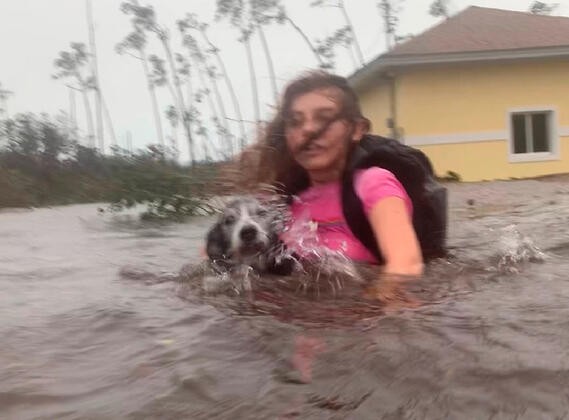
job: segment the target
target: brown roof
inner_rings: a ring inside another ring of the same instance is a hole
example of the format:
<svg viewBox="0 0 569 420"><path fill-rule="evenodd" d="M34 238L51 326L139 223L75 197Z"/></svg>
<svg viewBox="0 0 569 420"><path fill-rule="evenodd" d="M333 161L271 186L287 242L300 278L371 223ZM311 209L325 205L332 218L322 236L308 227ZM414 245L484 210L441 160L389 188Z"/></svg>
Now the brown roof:
<svg viewBox="0 0 569 420"><path fill-rule="evenodd" d="M569 18L565 17L536 15L529 13L471 6L434 27L404 43L400 44L382 57L395 57L419 54L437 54L486 51L569 46Z"/></svg>

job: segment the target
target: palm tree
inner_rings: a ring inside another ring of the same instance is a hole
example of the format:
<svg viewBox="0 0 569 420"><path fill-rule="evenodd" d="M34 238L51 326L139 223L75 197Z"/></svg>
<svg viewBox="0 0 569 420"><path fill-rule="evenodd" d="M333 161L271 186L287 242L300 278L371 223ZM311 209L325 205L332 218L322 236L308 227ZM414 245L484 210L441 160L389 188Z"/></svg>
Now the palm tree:
<svg viewBox="0 0 569 420"><path fill-rule="evenodd" d="M326 60L320 67L327 69L332 69L336 66L334 62L335 56L335 51L336 46L343 46L351 51L350 47L351 41L351 34L348 26L345 26L337 30L331 35L321 40L316 40L316 49L321 57L322 57ZM357 64L354 59L355 68Z"/></svg>
<svg viewBox="0 0 569 420"><path fill-rule="evenodd" d="M95 114L97 123L97 136L101 152L104 153L105 145L104 136L103 113L103 102L98 67L97 53L93 17L91 0L86 0L87 21L89 30L89 41L91 57L91 61L93 90L95 91L95 108L96 110Z"/></svg>
<svg viewBox="0 0 569 420"><path fill-rule="evenodd" d="M398 15L401 11L401 4L403 0L379 0L377 5L384 23L384 30L386 41L386 47L388 51L397 43L399 39L397 36L397 27L399 23L399 19Z"/></svg>
<svg viewBox="0 0 569 420"><path fill-rule="evenodd" d="M434 17L444 17L448 19L450 15L449 10L449 0L434 0L431 4L429 10L429 14Z"/></svg>
<svg viewBox="0 0 569 420"><path fill-rule="evenodd" d="M560 5L557 3L547 3L539 1L534 1L530 6L529 11L533 14L545 15L549 15Z"/></svg>
<svg viewBox="0 0 569 420"><path fill-rule="evenodd" d="M276 4L274 8L276 14L270 17L275 21L280 24L288 23L301 37L313 54L318 63L321 68L326 68L327 64L321 55L318 50L313 44L308 36L296 23L287 13L285 7L280 4L280 0L273 0Z"/></svg>
<svg viewBox="0 0 569 420"><path fill-rule="evenodd" d="M216 20L219 20L224 18L228 18L231 24L238 30L239 34L238 41L244 45L247 58L250 80L250 85L252 93L254 115L254 119L258 124L260 121L260 111L258 87L250 40L254 30L254 26L250 18L250 13L245 10L249 4L245 3L241 0L217 0Z"/></svg>
<svg viewBox="0 0 569 420"><path fill-rule="evenodd" d="M196 95L197 99L196 102L200 103L203 97L205 97L209 106L212 119L218 133L221 137L225 139L226 147L228 153L232 153L232 145L227 126L227 117L224 113L221 118L212 98L212 89L209 88L206 78L209 78L210 82L216 82L206 63L206 58L199 46L196 39L187 32L183 37L183 44L187 49L190 57L196 67L199 84L202 88ZM217 94L218 102L221 101L218 89ZM214 89L217 89L217 85L213 83ZM202 131L202 137L207 134Z"/></svg>
<svg viewBox="0 0 569 420"><path fill-rule="evenodd" d="M82 43L74 43L71 43L71 51L61 51L53 63L57 71L53 76L54 79L73 79L77 85L77 89L81 91L83 98L85 108L87 128L88 147L95 148L93 121L91 109L88 94L88 90L92 88L92 77L83 74L85 68L88 63L88 56L86 46Z"/></svg>
<svg viewBox="0 0 569 420"><path fill-rule="evenodd" d="M347 29L342 28L341 31L346 33L342 35L345 39L340 43L346 43L352 53L352 46L355 51L359 64L356 64L356 67L364 65L364 60L362 51L358 40L352 23L345 6L344 0L314 0L311 4L312 7L334 7L340 9L341 12L345 21L345 26Z"/></svg>
<svg viewBox="0 0 569 420"><path fill-rule="evenodd" d="M171 143L172 153L176 159L179 153L178 148L178 126L179 120L177 111L175 106L170 105L166 110L165 113L171 127Z"/></svg>
<svg viewBox="0 0 569 420"><path fill-rule="evenodd" d="M188 13L184 19L177 22L180 31L185 40L188 28L199 32L204 42L207 44L208 48L206 51L214 56L217 62L218 68L224 80L229 93L234 111L239 124L241 136L240 143L242 148L246 137L245 128L240 106L231 80L228 73L224 62L221 56L219 48L214 45L209 38L207 33L208 25L205 23L200 22L195 14ZM197 41L192 42L197 45Z"/></svg>
<svg viewBox="0 0 569 420"><path fill-rule="evenodd" d="M162 44L170 70L170 73L173 80L174 90L175 94L174 99L180 115L188 143L190 159L193 165L195 163L194 146L191 127L191 123L188 111L185 105L185 100L182 91L180 78L177 72L174 60L174 56L170 44L170 36L168 30L158 24L155 12L152 6L143 6L139 5L138 0L130 0L121 4L121 9L124 13L132 15L135 23L144 31L153 33Z"/></svg>
<svg viewBox="0 0 569 420"><path fill-rule="evenodd" d="M157 138L159 142L162 146L165 146L165 142L163 134L162 124L160 116L157 98L155 90L155 83L152 79L149 67L148 59L146 51L147 41L146 37L143 31L133 21L134 31L129 34L117 45L116 50L119 54L125 53L141 61L142 66L147 83L147 87L149 92L152 107Z"/></svg>
<svg viewBox="0 0 569 420"><path fill-rule="evenodd" d="M194 65L197 69L198 77L203 78L204 74L207 78L214 94L219 112L219 117L216 122L221 128L221 134L224 139L229 152L232 153L232 140L229 128L227 115L224 102L219 89L218 82L219 75L216 67L209 64L207 54L204 53L197 40L189 33L189 29L198 23L187 20L193 17L188 15L185 20L179 20L178 25L182 38L183 45L189 50L189 56L193 59ZM185 58L180 55L179 59L181 63L184 63ZM190 68L189 64L185 67Z"/></svg>

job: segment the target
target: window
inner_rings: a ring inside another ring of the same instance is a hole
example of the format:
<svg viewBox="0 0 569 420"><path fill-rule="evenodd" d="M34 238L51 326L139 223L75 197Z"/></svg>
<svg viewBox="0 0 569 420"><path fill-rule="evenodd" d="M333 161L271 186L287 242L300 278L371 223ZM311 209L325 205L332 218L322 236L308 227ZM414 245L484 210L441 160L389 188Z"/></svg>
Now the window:
<svg viewBox="0 0 569 420"><path fill-rule="evenodd" d="M510 133L510 161L532 161L557 159L558 142L556 125L555 124L555 112L550 109L546 110L514 110L509 113Z"/></svg>

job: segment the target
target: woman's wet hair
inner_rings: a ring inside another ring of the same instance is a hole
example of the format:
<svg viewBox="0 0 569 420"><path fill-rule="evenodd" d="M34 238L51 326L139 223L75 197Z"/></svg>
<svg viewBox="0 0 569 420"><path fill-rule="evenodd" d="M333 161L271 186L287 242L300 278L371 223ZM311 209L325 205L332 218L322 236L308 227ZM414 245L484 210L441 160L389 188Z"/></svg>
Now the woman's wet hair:
<svg viewBox="0 0 569 420"><path fill-rule="evenodd" d="M259 155L256 164L257 168L255 172L257 182L266 183L277 186L283 194L290 195L295 194L309 187L309 180L307 172L294 160L288 149L286 139L286 129L290 116L290 112L293 101L303 94L319 90L330 89L330 93L338 100L340 110L335 119L342 119L352 122L363 119L369 125L368 120L363 117L357 95L349 85L347 78L321 71L312 71L293 81L286 87L276 114L272 121L268 124L257 145Z"/></svg>

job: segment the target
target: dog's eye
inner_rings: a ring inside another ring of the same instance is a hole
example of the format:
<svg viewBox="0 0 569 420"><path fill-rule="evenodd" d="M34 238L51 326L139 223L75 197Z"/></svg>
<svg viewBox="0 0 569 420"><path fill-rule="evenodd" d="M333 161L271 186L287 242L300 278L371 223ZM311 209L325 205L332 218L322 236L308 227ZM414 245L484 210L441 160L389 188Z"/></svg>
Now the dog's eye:
<svg viewBox="0 0 569 420"><path fill-rule="evenodd" d="M259 209L258 209L256 213L258 216L263 217L267 215L268 214L268 210L261 208Z"/></svg>
<svg viewBox="0 0 569 420"><path fill-rule="evenodd" d="M224 222L225 225L229 225L234 224L236 220L235 216L231 215L229 215L225 217L223 222Z"/></svg>

